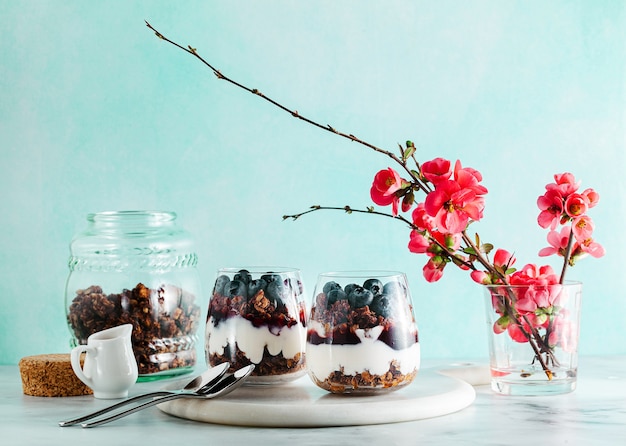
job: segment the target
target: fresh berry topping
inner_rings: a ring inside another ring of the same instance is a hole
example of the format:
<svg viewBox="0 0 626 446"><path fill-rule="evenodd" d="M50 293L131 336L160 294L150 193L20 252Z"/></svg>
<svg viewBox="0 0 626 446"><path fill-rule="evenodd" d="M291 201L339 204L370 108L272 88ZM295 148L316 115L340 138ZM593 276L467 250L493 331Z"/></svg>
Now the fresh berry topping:
<svg viewBox="0 0 626 446"><path fill-rule="evenodd" d="M371 293L375 296L381 294L382 294L383 289L383 285L381 281L377 279L369 279L364 282L363 287L367 290L371 291Z"/></svg>
<svg viewBox="0 0 626 446"><path fill-rule="evenodd" d="M348 296L348 300L353 308L360 308L371 304L374 297L374 294L369 290L363 287L355 287Z"/></svg>
<svg viewBox="0 0 626 446"><path fill-rule="evenodd" d="M383 294L387 296L392 296L397 295L402 298L405 294L405 290L403 286L403 285L396 281L392 281L387 283L386 283L383 288L382 293Z"/></svg>
<svg viewBox="0 0 626 446"><path fill-rule="evenodd" d="M274 280L267 285L266 292L267 297L273 302L276 307L284 301L288 299L289 295L289 287L285 286L282 280Z"/></svg>
<svg viewBox="0 0 626 446"><path fill-rule="evenodd" d="M341 289L341 287L338 283L333 281L329 281L323 286L323 290L324 294L328 295L329 292L333 289Z"/></svg>
<svg viewBox="0 0 626 446"><path fill-rule="evenodd" d="M406 288L400 282L394 281L390 281L384 285L380 280L372 278L365 280L363 287L353 283L346 285L344 289L336 282L330 281L324 284L323 291L326 297L326 305L329 309L336 301L347 300L348 307L354 310L368 306L372 312L379 316L386 318L391 317L394 310L393 306L395 302L402 302L406 297Z"/></svg>
<svg viewBox="0 0 626 446"><path fill-rule="evenodd" d="M232 297L239 296L243 297L247 299L247 288L246 284L241 281L237 280L233 280L225 287L223 295L226 297Z"/></svg>
<svg viewBox="0 0 626 446"><path fill-rule="evenodd" d="M373 300L369 308L378 315L386 318L390 316L392 308L391 307L391 300L385 295L377 295Z"/></svg>
<svg viewBox="0 0 626 446"><path fill-rule="evenodd" d="M272 273L273 272L268 272L268 273L261 276L261 279L265 280L268 284L275 281L282 281L282 279L280 275Z"/></svg>
<svg viewBox="0 0 626 446"><path fill-rule="evenodd" d="M329 307L337 301L347 299L347 296L345 292L340 288L333 288L328 292L327 297L327 307Z"/></svg>
<svg viewBox="0 0 626 446"><path fill-rule="evenodd" d="M237 280L242 282L247 285L252 279L252 277L249 271L244 269L241 269L238 273L234 275L233 280Z"/></svg>
<svg viewBox="0 0 626 446"><path fill-rule="evenodd" d="M225 290L230 281L229 277L225 275L220 275L216 280L214 290L214 294L224 295Z"/></svg>
<svg viewBox="0 0 626 446"><path fill-rule="evenodd" d="M348 295L357 287L360 286L354 283L351 283L347 285L344 288L345 293Z"/></svg>
<svg viewBox="0 0 626 446"><path fill-rule="evenodd" d="M263 279L254 279L256 280L251 280L248 284L247 289L248 287L248 297L251 298L255 296L258 292L265 289L267 285L267 282Z"/></svg>

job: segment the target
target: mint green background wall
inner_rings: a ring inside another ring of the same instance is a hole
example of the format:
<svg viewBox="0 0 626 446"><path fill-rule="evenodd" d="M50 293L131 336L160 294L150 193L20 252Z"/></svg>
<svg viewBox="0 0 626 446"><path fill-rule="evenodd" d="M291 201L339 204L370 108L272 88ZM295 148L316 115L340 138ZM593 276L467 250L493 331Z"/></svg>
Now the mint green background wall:
<svg viewBox="0 0 626 446"><path fill-rule="evenodd" d="M281 222L281 215L300 211L312 204L367 206L373 173L389 164L382 156L287 116L263 101L218 80L197 61L159 40L143 25L146 18L168 36L196 48L226 74L269 95L306 115L389 149L410 138L417 143L421 160L444 156L482 170L489 192L485 219L475 229L492 243L515 251L520 264L539 261L535 253L545 245L545 233L536 226L535 200L555 172L570 171L601 194L601 205L593 210L597 237L608 249L605 259L582 261L569 276L586 282L581 349L582 354L625 353L626 292L623 284L625 200L625 21L623 1L353 1L289 2L285 1L103 2L58 1L17 2L0 0L0 298L0 363L13 364L25 355L69 350L63 300L69 241L90 211L161 208L178 212L181 223L196 236L204 291L210 290L216 267L249 264L277 264L301 267L309 293L320 270L367 268L399 269L409 274L425 357L486 357L481 292L462 272L449 270L439 284L426 284L420 276L424 259L407 252L408 231L396 221L338 213L314 214L296 222Z"/></svg>

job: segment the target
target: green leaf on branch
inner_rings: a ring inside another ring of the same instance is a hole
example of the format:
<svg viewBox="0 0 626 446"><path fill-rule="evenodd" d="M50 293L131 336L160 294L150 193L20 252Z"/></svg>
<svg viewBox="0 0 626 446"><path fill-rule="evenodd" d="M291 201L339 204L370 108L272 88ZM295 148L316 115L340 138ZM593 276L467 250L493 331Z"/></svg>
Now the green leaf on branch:
<svg viewBox="0 0 626 446"><path fill-rule="evenodd" d="M492 251L494 247L493 245L489 243L486 243L480 246L480 251L486 254L488 254Z"/></svg>
<svg viewBox="0 0 626 446"><path fill-rule="evenodd" d="M477 254L473 247L467 247L463 249L462 252L469 255L473 255L473 256L477 255Z"/></svg>
<svg viewBox="0 0 626 446"><path fill-rule="evenodd" d="M416 150L414 146L410 146L412 147L408 147L403 153L403 160L405 161L411 157L415 152L415 150Z"/></svg>

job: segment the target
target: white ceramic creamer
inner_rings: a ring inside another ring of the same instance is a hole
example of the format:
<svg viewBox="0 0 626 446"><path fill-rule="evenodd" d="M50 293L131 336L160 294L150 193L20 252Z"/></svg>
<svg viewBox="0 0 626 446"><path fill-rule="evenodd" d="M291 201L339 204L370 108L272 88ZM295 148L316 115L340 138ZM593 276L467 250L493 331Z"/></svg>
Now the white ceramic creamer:
<svg viewBox="0 0 626 446"><path fill-rule="evenodd" d="M138 369L131 342L132 324L125 324L97 332L88 337L87 344L75 347L71 352L71 365L78 378L93 390L95 398L106 399L123 398L128 396L128 391L137 380L138 376ZM86 353L83 368L81 368L80 357L83 352Z"/></svg>

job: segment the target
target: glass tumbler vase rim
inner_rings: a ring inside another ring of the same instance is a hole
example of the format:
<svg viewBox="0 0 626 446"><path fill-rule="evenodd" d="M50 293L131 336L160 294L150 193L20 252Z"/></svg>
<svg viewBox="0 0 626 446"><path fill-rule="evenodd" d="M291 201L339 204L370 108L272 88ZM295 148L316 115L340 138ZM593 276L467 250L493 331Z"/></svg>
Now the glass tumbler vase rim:
<svg viewBox="0 0 626 446"><path fill-rule="evenodd" d="M566 286L571 287L578 286L582 286L584 282L571 280L567 280L562 283L548 284L517 284L513 285L509 284L482 284L481 286L487 289L495 289L499 288L506 287L514 289L518 289L531 287L548 287L559 286L563 287Z"/></svg>

